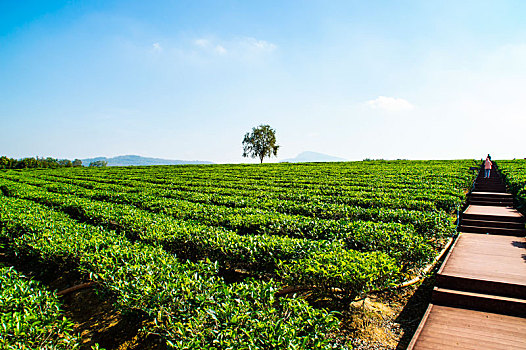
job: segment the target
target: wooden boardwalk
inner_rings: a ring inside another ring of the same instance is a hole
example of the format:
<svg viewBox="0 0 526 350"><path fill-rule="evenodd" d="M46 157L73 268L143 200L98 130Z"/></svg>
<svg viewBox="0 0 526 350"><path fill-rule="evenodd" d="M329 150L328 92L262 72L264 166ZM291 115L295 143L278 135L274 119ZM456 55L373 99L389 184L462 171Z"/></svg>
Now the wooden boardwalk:
<svg viewBox="0 0 526 350"><path fill-rule="evenodd" d="M507 349L526 349L526 318L515 317L493 313L475 311L467 309L430 304L409 348L414 349L471 349L475 350L488 349L502 350Z"/></svg>
<svg viewBox="0 0 526 350"><path fill-rule="evenodd" d="M464 214L476 215L489 216L498 216L502 219L508 219L512 220L515 218L519 219L523 217L517 210L511 207L490 206L470 205L464 212ZM486 220L487 218L481 218Z"/></svg>
<svg viewBox="0 0 526 350"><path fill-rule="evenodd" d="M459 229L460 233L437 274L436 285L433 291L432 301L411 342L408 349L526 349L526 244L524 224L525 219L513 206L511 196L504 192L500 177L494 173L490 179L478 178L468 200L471 204L463 213Z"/></svg>

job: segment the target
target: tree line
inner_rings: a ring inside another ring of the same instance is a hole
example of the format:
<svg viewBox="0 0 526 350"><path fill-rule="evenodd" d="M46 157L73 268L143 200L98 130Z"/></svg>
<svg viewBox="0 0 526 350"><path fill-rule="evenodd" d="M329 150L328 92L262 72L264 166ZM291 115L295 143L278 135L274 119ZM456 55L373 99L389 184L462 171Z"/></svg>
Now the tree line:
<svg viewBox="0 0 526 350"><path fill-rule="evenodd" d="M76 159L72 161L67 159L57 159L50 157L45 158L41 157L31 157L19 159L10 158L5 156L0 156L0 169L15 169L38 168L51 168L74 167L80 167L84 165L80 159ZM107 167L107 162L103 160L96 161L90 162L89 167Z"/></svg>
<svg viewBox="0 0 526 350"><path fill-rule="evenodd" d="M37 168L49 168L72 167L78 167L82 166L82 162L79 158L72 161L67 159L57 159L50 157L45 158L41 157L31 157L19 159L10 158L5 156L0 156L0 169L14 169Z"/></svg>

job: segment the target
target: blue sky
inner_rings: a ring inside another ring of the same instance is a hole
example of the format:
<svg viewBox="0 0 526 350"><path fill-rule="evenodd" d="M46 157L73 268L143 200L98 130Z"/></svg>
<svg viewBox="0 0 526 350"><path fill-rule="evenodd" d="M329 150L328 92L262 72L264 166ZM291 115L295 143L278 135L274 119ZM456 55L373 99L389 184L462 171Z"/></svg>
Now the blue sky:
<svg viewBox="0 0 526 350"><path fill-rule="evenodd" d="M245 132L260 124L270 124L276 131L280 150L278 160L309 150L355 160L366 158L417 159L481 158L490 151L494 158L526 157L524 142L526 127L526 2L517 1L163 1L2 1L0 10L0 154L18 158L29 156L50 156L60 158L78 158L132 154L165 158L225 162L249 162L242 157L241 141Z"/></svg>

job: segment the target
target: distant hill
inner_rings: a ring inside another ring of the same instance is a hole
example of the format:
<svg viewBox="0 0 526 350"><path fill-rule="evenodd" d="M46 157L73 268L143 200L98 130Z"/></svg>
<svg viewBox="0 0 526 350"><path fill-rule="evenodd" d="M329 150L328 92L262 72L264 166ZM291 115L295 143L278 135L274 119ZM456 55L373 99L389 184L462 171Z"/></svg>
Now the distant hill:
<svg viewBox="0 0 526 350"><path fill-rule="evenodd" d="M279 162L289 162L293 163L298 162L331 162L346 161L346 159L338 157L332 156L326 154L308 151L306 151L297 155L295 158L285 159Z"/></svg>
<svg viewBox="0 0 526 350"><path fill-rule="evenodd" d="M206 161L197 161L175 160L170 160L166 159L156 158L143 157L135 155L126 155L122 156L118 156L110 158L102 157L90 158L86 159L82 159L82 164L85 166L89 166L90 163L96 161L106 161L108 166L139 166L162 165L171 165L194 164L213 164L212 162Z"/></svg>

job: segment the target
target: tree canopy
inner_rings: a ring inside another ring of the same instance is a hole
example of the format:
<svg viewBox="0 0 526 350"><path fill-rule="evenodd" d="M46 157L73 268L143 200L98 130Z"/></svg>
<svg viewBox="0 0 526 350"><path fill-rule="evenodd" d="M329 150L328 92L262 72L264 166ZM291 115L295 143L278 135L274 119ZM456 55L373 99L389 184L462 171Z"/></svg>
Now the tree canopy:
<svg viewBox="0 0 526 350"><path fill-rule="evenodd" d="M99 161L94 161L89 164L89 167L106 167L107 165L107 161L101 160L97 160Z"/></svg>
<svg viewBox="0 0 526 350"><path fill-rule="evenodd" d="M14 169L37 168L49 168L72 167L81 166L82 162L78 159L73 162L67 159L61 159L61 160L50 157L45 158L36 156L36 158L32 157L24 158L19 160L11 158L4 156L0 156L0 169Z"/></svg>
<svg viewBox="0 0 526 350"><path fill-rule="evenodd" d="M277 156L277 152L280 146L276 144L276 139L275 130L268 125L258 125L260 126L252 128L252 133L246 133L243 140L243 157L259 158L261 164L265 157Z"/></svg>

